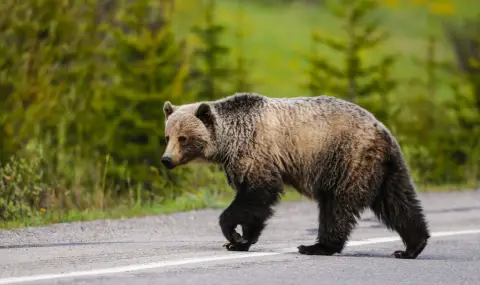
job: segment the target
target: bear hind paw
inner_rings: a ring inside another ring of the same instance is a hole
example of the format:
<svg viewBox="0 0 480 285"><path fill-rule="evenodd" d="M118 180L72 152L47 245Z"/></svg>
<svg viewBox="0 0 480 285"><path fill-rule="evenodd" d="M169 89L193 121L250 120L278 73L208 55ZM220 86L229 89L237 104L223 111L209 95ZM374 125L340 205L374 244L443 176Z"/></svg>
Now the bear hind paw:
<svg viewBox="0 0 480 285"><path fill-rule="evenodd" d="M416 259L421 252L423 251L427 244L427 242L425 239L424 241L414 248L408 248L407 246L407 250L403 251L404 250L398 250L393 253L392 256L399 259Z"/></svg>
<svg viewBox="0 0 480 285"><path fill-rule="evenodd" d="M316 244L308 246L302 245L298 246L298 249L299 253L306 255L321 255L330 256L338 252L337 250L328 247L322 244L318 243L316 243Z"/></svg>

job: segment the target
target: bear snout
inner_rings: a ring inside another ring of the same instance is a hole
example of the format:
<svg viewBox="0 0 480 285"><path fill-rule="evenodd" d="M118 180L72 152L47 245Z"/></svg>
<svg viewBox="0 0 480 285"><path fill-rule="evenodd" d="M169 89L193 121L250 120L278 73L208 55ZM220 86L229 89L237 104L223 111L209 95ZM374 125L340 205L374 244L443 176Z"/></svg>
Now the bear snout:
<svg viewBox="0 0 480 285"><path fill-rule="evenodd" d="M175 166L171 157L165 156L164 155L161 159L161 161L167 169L173 169Z"/></svg>

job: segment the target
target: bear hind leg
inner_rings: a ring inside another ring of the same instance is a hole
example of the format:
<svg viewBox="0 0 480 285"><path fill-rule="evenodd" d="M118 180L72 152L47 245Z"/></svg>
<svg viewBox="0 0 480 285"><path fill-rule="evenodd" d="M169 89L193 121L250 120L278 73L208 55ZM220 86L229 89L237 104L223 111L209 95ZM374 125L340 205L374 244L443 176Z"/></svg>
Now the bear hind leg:
<svg viewBox="0 0 480 285"><path fill-rule="evenodd" d="M366 202L360 197L360 199L356 199L357 203L353 206L351 201L337 197L331 192L321 195L318 202L319 210L319 226L316 243L308 246L300 245L298 248L299 253L307 255L325 255L329 256L338 253L342 252L349 237L352 231L355 227L360 216L361 211L367 207L368 203Z"/></svg>
<svg viewBox="0 0 480 285"><path fill-rule="evenodd" d="M397 231L406 247L406 250L397 250L392 254L395 258L406 259L415 259L424 249L430 236L427 223L421 206L412 183L406 175L397 174L393 176L388 176L383 185L378 196L374 201L371 208L377 218L385 224L388 229Z"/></svg>

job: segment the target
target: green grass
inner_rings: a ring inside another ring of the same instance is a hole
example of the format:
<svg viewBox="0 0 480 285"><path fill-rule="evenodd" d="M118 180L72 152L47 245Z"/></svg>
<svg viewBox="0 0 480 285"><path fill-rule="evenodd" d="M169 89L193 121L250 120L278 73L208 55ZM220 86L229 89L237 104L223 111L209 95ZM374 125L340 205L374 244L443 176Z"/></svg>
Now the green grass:
<svg viewBox="0 0 480 285"><path fill-rule="evenodd" d="M419 192L440 192L461 191L470 191L478 189L480 189L480 182L479 180L476 184L472 183L467 183L459 185L452 184L434 185L418 185L417 183L417 188Z"/></svg>
<svg viewBox="0 0 480 285"><path fill-rule="evenodd" d="M5 222L0 222L0 229L12 229L30 226L43 226L56 223L83 221L90 221L102 219L120 219L153 215L160 215L172 213L204 209L222 209L227 207L233 198L233 191L219 195L212 195L212 193L186 194L178 199L158 204L129 207L126 205L121 205L105 211L98 210L72 211L63 214L58 212L50 213L46 212L39 214L33 219L27 219ZM306 199L296 192L291 191L287 191L282 198L282 202L291 202Z"/></svg>
<svg viewBox="0 0 480 285"><path fill-rule="evenodd" d="M233 191L214 196L212 193L190 194L186 194L180 198L159 204L129 207L125 205L121 205L105 211L98 210L76 211L70 211L69 213L63 214L56 212L52 214L46 212L32 219L26 219L8 222L0 222L0 229L13 229L31 226L44 226L56 223L84 221L90 221L102 219L121 219L154 215L161 215L179 212L206 209L224 209L229 205L233 198ZM418 191L423 192L469 191L478 188L480 185L453 185L423 186L418 186ZM308 200L297 192L290 189L282 196L281 203Z"/></svg>

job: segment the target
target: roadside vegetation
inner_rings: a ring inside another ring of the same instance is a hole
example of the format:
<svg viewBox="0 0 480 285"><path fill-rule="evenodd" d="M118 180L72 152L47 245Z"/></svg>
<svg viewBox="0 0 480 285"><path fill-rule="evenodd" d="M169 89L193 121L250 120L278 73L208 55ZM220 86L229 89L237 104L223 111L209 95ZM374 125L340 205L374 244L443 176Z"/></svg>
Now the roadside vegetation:
<svg viewBox="0 0 480 285"><path fill-rule="evenodd" d="M346 0L331 1L291 0L206 1L144 0L129 1L97 0L74 1L46 0L20 1L4 0L0 5L0 227L7 228L103 218L118 218L226 206L234 195L219 167L212 165L192 165L166 172L159 160L165 146L163 104L167 99L176 104L221 98L236 92L252 91L275 97L308 96L327 94L355 102L368 109L383 121L400 141L419 191L459 190L478 189L480 184L480 10L476 0ZM302 199L299 195L289 190L283 201Z"/></svg>

